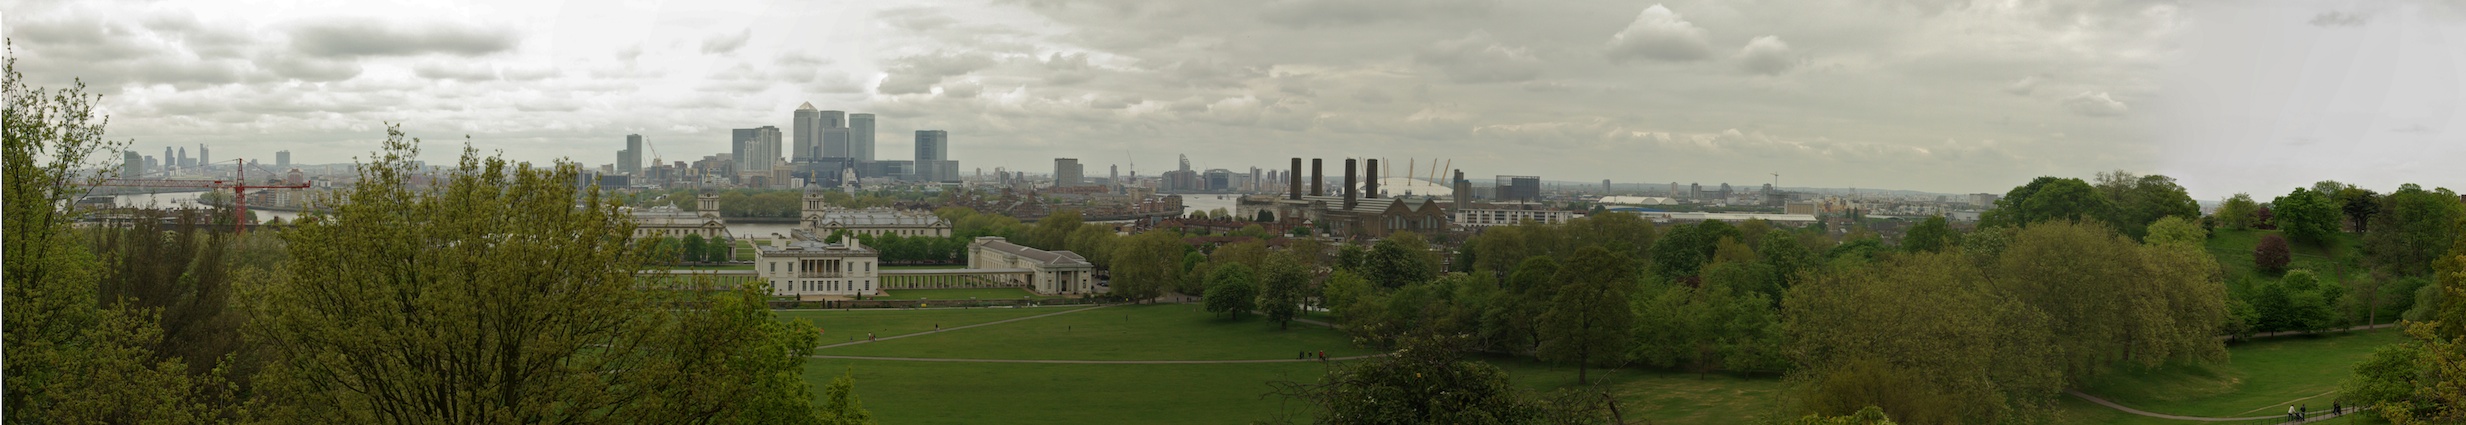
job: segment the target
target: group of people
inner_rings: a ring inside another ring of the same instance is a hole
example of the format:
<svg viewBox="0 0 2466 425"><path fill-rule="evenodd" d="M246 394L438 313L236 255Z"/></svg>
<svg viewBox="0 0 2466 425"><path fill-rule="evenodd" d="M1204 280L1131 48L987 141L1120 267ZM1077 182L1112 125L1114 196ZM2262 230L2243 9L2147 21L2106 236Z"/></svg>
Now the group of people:
<svg viewBox="0 0 2466 425"><path fill-rule="evenodd" d="M2305 422L2309 413L2308 407L2300 405L2289 406L2288 417L2290 421L2297 422ZM2333 402L2333 406L2329 413L2331 418L2343 414L2343 409L2342 402Z"/></svg>
<svg viewBox="0 0 2466 425"><path fill-rule="evenodd" d="M1310 351L1301 351L1297 353L1297 360L1304 360L1309 359L1312 354ZM1323 362L1328 360L1327 353L1323 350L1316 352L1317 359Z"/></svg>

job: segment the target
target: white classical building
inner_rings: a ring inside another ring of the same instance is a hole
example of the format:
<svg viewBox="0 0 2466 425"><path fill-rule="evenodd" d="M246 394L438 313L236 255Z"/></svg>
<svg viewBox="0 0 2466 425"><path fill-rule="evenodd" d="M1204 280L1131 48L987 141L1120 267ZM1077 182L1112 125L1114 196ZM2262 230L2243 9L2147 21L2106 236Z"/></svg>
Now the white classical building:
<svg viewBox="0 0 2466 425"><path fill-rule="evenodd" d="M929 211L901 210L883 207L852 209L828 205L819 192L808 191L802 199L800 227L819 235L829 235L843 230L853 235L875 235L894 234L906 237L928 236L933 237L949 237L952 233L952 225L945 220Z"/></svg>
<svg viewBox="0 0 2466 425"><path fill-rule="evenodd" d="M1004 284L1023 286L1039 294L1088 294L1106 292L1109 288L1096 286L1093 276L1094 265L1078 254L1068 251L1046 251L1009 243L1003 237L975 237L969 248L969 269L1023 269L1029 272L1006 277L1013 280Z"/></svg>
<svg viewBox="0 0 2466 425"><path fill-rule="evenodd" d="M725 222L719 215L716 196L706 192L697 197L697 211L684 211L672 205L657 206L630 210L629 216L636 226L632 236L636 239L660 237L682 238L691 235L699 235L709 240L727 237Z"/></svg>
<svg viewBox="0 0 2466 425"><path fill-rule="evenodd" d="M845 244L825 243L799 231L791 238L775 239L769 244L757 244L756 276L770 286L773 295L798 297L857 296L879 295L881 286L878 251L867 248L852 239Z"/></svg>
<svg viewBox="0 0 2466 425"><path fill-rule="evenodd" d="M1464 209L1453 211L1455 225L1470 228L1477 228L1514 225L1526 221L1549 225L1564 224L1582 215L1573 211L1561 210L1486 209Z"/></svg>

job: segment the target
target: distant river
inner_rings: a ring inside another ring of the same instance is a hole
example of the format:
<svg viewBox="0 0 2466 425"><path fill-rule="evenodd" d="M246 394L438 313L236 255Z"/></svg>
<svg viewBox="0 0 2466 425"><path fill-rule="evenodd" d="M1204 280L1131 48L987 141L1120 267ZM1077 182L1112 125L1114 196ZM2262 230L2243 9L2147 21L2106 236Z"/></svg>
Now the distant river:
<svg viewBox="0 0 2466 425"><path fill-rule="evenodd" d="M206 192L185 192L181 193L135 194L114 196L117 205L125 207L196 207L201 205L198 201L200 195ZM798 225L789 223L771 224L748 224L736 223L727 226L730 233L741 238L764 238L773 233L786 234ZM250 212L260 224L275 218L280 218L287 222L296 221L300 213L288 211L266 211L252 208Z"/></svg>

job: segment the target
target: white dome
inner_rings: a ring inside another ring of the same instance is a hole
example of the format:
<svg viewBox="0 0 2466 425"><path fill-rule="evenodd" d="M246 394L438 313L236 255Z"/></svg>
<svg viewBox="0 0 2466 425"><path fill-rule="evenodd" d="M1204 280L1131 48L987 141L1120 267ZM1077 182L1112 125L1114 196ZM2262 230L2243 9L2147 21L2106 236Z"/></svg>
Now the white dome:
<svg viewBox="0 0 2466 425"><path fill-rule="evenodd" d="M1453 197L1453 189L1443 184L1416 178L1391 177L1378 180L1378 189L1387 196L1402 196L1406 195L1444 197Z"/></svg>

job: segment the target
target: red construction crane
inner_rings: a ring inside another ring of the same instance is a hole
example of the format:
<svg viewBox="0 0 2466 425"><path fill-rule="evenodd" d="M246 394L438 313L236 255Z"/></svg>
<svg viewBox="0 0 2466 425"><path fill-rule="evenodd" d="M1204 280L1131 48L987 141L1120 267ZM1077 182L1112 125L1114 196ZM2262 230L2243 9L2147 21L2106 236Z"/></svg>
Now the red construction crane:
<svg viewBox="0 0 2466 425"><path fill-rule="evenodd" d="M245 233L245 224L250 216L247 207L246 192L251 189L299 189L310 188L309 184L287 184L277 183L257 185L248 184L245 178L246 163L241 159L235 159L229 162L235 162L235 178L231 180L143 180L115 179L103 181L98 186L165 188L199 188L212 190L229 189L234 192L235 220L235 233Z"/></svg>

